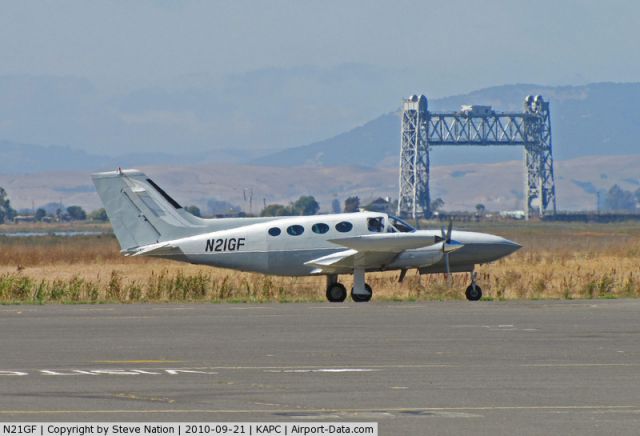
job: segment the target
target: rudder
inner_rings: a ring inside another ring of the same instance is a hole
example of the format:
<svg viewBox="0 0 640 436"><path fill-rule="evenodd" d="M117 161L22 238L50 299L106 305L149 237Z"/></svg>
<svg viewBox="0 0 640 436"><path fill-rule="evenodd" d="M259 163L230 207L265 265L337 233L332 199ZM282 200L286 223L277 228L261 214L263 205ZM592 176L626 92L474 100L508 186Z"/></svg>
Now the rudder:
<svg viewBox="0 0 640 436"><path fill-rule="evenodd" d="M169 196L143 173L137 170L120 170L116 171L92 174L92 178L99 196L103 203L122 251L128 251L146 245L192 235L196 226L196 218L184 212L178 203Z"/></svg>

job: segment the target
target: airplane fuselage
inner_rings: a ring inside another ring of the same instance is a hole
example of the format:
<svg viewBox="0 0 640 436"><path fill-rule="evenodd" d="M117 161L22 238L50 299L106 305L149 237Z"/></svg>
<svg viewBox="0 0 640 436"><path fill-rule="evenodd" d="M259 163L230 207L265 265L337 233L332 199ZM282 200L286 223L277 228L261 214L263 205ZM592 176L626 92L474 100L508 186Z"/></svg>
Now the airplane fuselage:
<svg viewBox="0 0 640 436"><path fill-rule="evenodd" d="M306 262L343 251L344 247L330 241L333 239L390 232L391 228L388 215L379 213L364 212L360 213L287 217L264 223L256 224L189 237L173 242L177 250L160 256L193 263L276 275L299 276L311 275L317 269ZM451 267L453 271L471 271L474 265L492 262L515 251L519 246L503 238L488 234L453 230L451 238L463 244L462 248L450 254ZM403 251L386 263L366 270L375 271L432 267L435 273L444 253L431 244L424 247ZM416 230L410 234L417 236L430 236L435 240L441 232L433 230ZM382 227L372 229L369 225L371 218L380 220Z"/></svg>

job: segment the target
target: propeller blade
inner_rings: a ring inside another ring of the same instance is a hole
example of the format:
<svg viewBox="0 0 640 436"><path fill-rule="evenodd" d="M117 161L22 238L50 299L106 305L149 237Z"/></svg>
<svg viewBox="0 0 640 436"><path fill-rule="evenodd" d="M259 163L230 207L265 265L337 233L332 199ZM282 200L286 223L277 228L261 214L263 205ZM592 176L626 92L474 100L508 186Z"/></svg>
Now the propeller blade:
<svg viewBox="0 0 640 436"><path fill-rule="evenodd" d="M445 266L446 274L449 288L451 288L452 284L452 277L450 268L449 253L450 251L454 251L459 243L452 244L451 236L452 234L453 220L450 218L447 230L446 236L445 238L444 231L444 226L442 229L443 239L444 237L443 247Z"/></svg>
<svg viewBox="0 0 640 436"><path fill-rule="evenodd" d="M450 268L449 258L449 254L445 252L444 257L445 263L445 267L448 284L449 287L453 286L452 285L452 278Z"/></svg>
<svg viewBox="0 0 640 436"><path fill-rule="evenodd" d="M443 241L446 241L446 239L445 226L442 226L441 229L441 236Z"/></svg>

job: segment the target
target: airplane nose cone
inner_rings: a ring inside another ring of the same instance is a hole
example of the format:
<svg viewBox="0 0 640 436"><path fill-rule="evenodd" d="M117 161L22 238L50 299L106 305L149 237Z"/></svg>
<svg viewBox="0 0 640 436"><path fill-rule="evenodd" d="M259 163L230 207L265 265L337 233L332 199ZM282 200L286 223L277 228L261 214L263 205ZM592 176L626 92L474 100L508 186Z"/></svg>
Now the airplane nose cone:
<svg viewBox="0 0 640 436"><path fill-rule="evenodd" d="M503 256L505 256L511 254L516 251L522 247L521 245L515 242L502 238L502 240L499 245L500 245L500 250L504 252Z"/></svg>
<svg viewBox="0 0 640 436"><path fill-rule="evenodd" d="M484 234L479 239L480 244L478 246L478 254L482 253L482 257L486 259L486 261L493 261L509 255L521 248L522 246L512 241L499 236Z"/></svg>
<svg viewBox="0 0 640 436"><path fill-rule="evenodd" d="M517 251L522 248L522 245L504 238L499 238L498 241L492 244L493 246L494 254L498 259L509 255Z"/></svg>
<svg viewBox="0 0 640 436"><path fill-rule="evenodd" d="M462 248L452 253L451 259L461 264L479 264L492 262L509 255L521 248L521 245L517 243L500 236L486 233L453 231L452 235L452 239L462 244Z"/></svg>

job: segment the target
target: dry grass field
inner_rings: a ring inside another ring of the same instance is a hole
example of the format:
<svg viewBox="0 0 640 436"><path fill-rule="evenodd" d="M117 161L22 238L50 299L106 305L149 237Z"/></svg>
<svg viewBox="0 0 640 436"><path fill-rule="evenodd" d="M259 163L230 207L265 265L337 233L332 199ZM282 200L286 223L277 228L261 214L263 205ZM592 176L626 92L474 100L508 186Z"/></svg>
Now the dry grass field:
<svg viewBox="0 0 640 436"><path fill-rule="evenodd" d="M184 264L149 258L126 258L120 255L117 242L111 234L72 237L50 236L19 238L0 236L0 303L7 304L21 302L36 303L55 302L64 303L205 301L210 302L324 301L324 277L273 277ZM511 256L496 263L479 267L479 282L487 299L591 298L640 297L640 223L596 224L534 223L470 224L455 227L499 234L520 243L524 247ZM397 272L368 274L367 279L374 289L374 300L423 300L464 298L463 291L469 281L467 274L455 274L451 290L442 275L418 276L411 271L402 284L397 283ZM345 276L340 279L349 289L352 277ZM15 231L7 226L0 226L0 233Z"/></svg>

